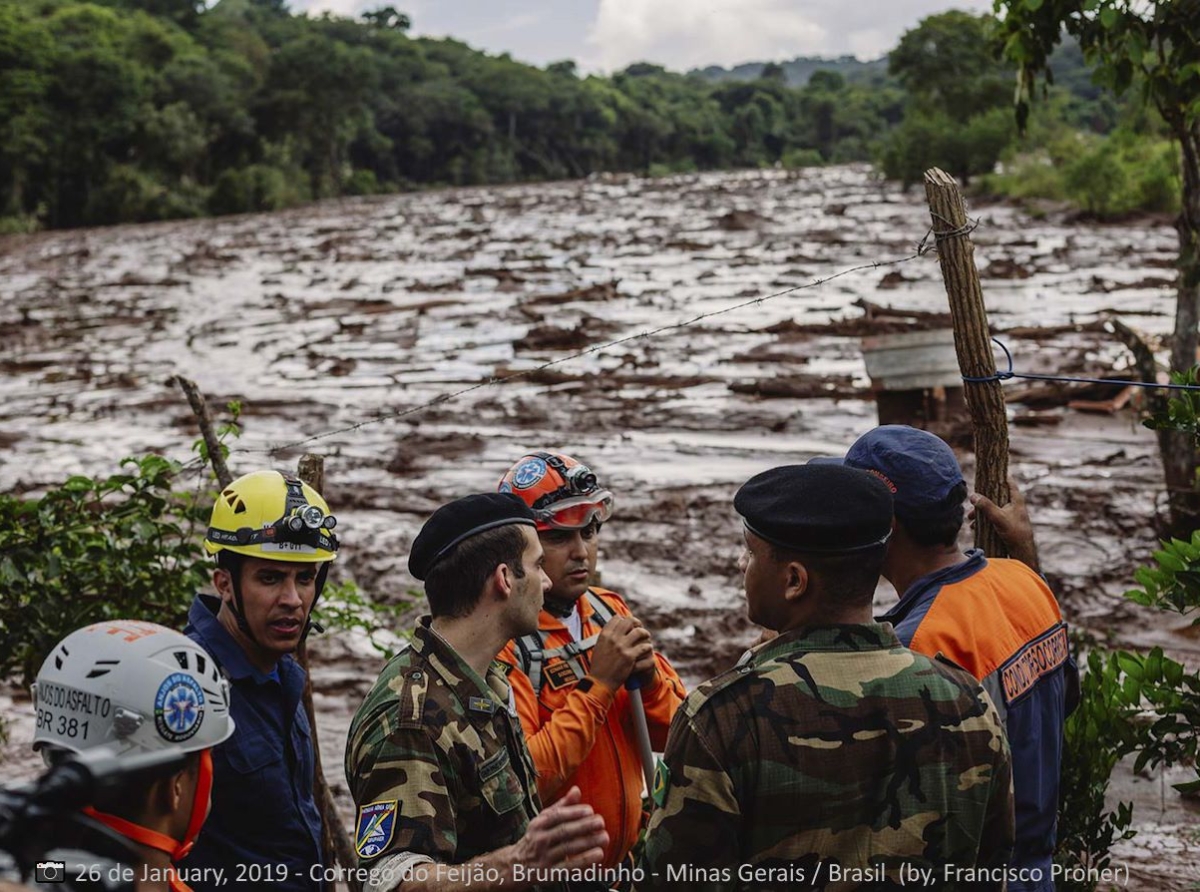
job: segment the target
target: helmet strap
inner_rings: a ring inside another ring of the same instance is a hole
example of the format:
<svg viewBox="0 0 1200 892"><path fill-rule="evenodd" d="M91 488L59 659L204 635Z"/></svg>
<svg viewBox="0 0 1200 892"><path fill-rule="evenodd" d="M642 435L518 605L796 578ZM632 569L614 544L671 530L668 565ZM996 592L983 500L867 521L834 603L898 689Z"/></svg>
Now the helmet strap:
<svg viewBox="0 0 1200 892"><path fill-rule="evenodd" d="M325 561L320 564L316 574L313 601L309 608L308 614L301 637L302 644L314 628L319 632L324 632L324 627L313 619L313 613L325 586L330 567L331 561Z"/></svg>
<svg viewBox="0 0 1200 892"><path fill-rule="evenodd" d="M213 779L213 767L211 749L205 749L200 754L199 773L193 798L189 822L182 842L164 834L139 825L118 816L98 811L90 806L81 809L85 814L137 844L168 854L173 864L185 858L190 852L206 818ZM192 892L189 886L180 880L172 867L169 872L169 886L172 892Z"/></svg>
<svg viewBox="0 0 1200 892"><path fill-rule="evenodd" d="M261 646L255 637L244 615L244 602L241 588L240 579L243 566L239 560L232 569L226 568L230 576L234 599L233 604L228 605L233 615L239 631L255 644Z"/></svg>

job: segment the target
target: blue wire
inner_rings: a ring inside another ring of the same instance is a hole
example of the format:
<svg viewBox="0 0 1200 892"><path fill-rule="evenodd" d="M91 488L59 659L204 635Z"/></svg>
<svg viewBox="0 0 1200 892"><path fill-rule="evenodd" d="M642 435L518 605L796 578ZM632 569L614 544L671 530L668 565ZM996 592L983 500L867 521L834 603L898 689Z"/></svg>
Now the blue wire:
<svg viewBox="0 0 1200 892"><path fill-rule="evenodd" d="M1008 369L989 376L982 377L962 376L963 381L969 383L983 383L1006 380L1016 378L1030 380L1053 381L1072 383L1084 383L1133 386L1147 388L1183 391L1200 391L1200 385L1168 384L1118 379L1108 379L1017 373L1013 371L1013 357L1006 345L995 337L989 339L1003 350L1008 362Z"/></svg>

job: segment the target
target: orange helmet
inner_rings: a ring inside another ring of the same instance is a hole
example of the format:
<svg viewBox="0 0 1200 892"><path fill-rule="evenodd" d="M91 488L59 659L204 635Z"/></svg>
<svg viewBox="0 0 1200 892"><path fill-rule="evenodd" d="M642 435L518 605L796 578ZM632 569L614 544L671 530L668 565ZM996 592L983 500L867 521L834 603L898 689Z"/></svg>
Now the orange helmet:
<svg viewBox="0 0 1200 892"><path fill-rule="evenodd" d="M561 529L582 529L594 522L603 523L612 515L613 497L611 492L600 487L597 477L586 465L563 453L535 452L523 456L514 463L500 481L498 491L516 494L534 510L538 530Z"/></svg>

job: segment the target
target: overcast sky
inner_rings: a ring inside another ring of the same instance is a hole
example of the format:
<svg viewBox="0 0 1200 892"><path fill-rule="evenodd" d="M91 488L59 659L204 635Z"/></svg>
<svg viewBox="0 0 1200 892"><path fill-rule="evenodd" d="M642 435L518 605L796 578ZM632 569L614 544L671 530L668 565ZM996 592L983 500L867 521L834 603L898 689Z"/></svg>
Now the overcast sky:
<svg viewBox="0 0 1200 892"><path fill-rule="evenodd" d="M510 52L514 58L540 66L562 59L574 59L584 71L610 73L636 61L651 61L679 71L714 64L729 66L752 61L785 60L800 56L836 57L847 53L868 61L891 50L901 34L927 15L953 8L990 13L993 0L289 0L292 11L329 12L353 17L365 10L390 5L411 16L414 35L451 36L491 53Z"/></svg>

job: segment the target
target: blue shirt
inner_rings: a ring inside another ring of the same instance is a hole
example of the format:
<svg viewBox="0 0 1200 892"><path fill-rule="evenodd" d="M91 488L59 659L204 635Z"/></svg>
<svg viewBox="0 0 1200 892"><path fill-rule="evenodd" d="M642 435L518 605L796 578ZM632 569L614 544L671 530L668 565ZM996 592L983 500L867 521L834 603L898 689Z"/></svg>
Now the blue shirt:
<svg viewBox="0 0 1200 892"><path fill-rule="evenodd" d="M215 617L221 602L213 596L198 595L190 610L185 634L210 653L232 683L230 712L236 726L233 737L213 749L214 776L211 812L190 854L181 864L193 878L200 868L224 869L223 883L191 881L194 892L270 888L279 892L319 892L321 855L321 820L314 798L314 756L311 729L301 700L307 676L292 656L283 656L271 676L256 669L240 646Z"/></svg>

